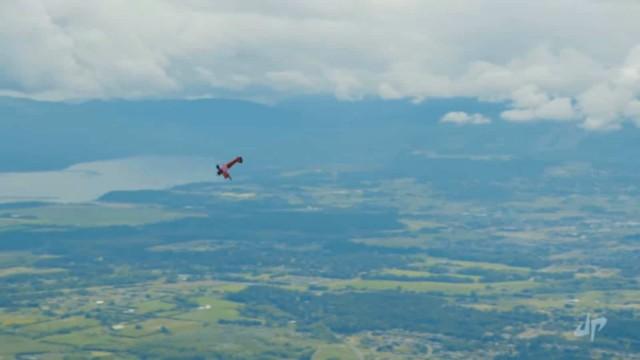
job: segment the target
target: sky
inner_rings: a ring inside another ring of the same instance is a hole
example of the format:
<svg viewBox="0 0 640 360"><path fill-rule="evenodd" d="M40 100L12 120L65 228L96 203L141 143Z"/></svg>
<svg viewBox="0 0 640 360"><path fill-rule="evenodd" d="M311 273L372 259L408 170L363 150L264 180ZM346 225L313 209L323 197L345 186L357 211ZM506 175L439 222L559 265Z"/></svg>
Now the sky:
<svg viewBox="0 0 640 360"><path fill-rule="evenodd" d="M586 130L603 131L619 129L626 123L640 124L640 0L539 0L535 1L501 0L298 0L219 0L0 0L0 95L57 101L104 99L189 98L225 97L271 102L296 96L331 95L342 101L357 101L364 98L399 99L420 102L433 98L471 97L483 101L503 102L507 105L498 120L454 110L440 120L461 125L486 126L497 120L515 122L548 121L574 122Z"/></svg>

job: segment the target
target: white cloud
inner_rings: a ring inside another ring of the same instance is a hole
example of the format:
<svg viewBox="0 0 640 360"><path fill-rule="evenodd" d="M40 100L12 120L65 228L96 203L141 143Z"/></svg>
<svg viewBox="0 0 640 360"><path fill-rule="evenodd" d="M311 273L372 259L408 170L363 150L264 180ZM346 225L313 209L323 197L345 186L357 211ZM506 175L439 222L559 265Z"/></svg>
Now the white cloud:
<svg viewBox="0 0 640 360"><path fill-rule="evenodd" d="M505 111L500 115L506 120L516 122L523 122L543 119L546 120L571 120L575 118L576 114L571 99L566 97L552 99L545 93L541 92L538 88L532 86L528 86L517 90L512 94L513 109Z"/></svg>
<svg viewBox="0 0 640 360"><path fill-rule="evenodd" d="M491 119L477 113L471 114L464 112L449 112L441 118L440 122L445 123L453 123L459 125L469 124L472 125L482 125L491 123Z"/></svg>
<svg viewBox="0 0 640 360"><path fill-rule="evenodd" d="M630 51L623 65L610 71L611 76L591 86L576 97L585 120L581 125L587 129L604 130L614 130L620 128L624 120L631 119L636 125L640 125L638 118L637 106L640 95L640 44Z"/></svg>
<svg viewBox="0 0 640 360"><path fill-rule="evenodd" d="M300 94L332 94L341 99L356 100L366 96L421 101L430 97L464 96L513 104L501 115L509 121L572 120L589 129L613 129L627 120L639 121L634 105L640 98L640 2L632 0L543 0L537 1L441 0L315 0L282 2L277 0L141 0L133 2L124 0L24 0L0 2L0 94L50 99L229 96L278 98Z"/></svg>

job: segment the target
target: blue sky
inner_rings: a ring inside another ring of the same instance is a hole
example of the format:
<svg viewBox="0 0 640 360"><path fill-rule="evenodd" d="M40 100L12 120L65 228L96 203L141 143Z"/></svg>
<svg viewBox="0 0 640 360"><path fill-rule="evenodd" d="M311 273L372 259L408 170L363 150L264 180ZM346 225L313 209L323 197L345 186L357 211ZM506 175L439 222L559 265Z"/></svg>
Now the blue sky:
<svg viewBox="0 0 640 360"><path fill-rule="evenodd" d="M573 122L587 130L609 130L621 128L625 122L640 123L640 2L631 0L550 0L528 1L476 0L396 0L392 1L336 0L283 1L277 0L214 1L177 0L101 1L25 0L0 2L0 95L55 100L228 97L270 102L303 95L329 95L348 102L364 98L403 99L419 102L435 97L470 97L485 101L499 101L508 104L498 119L483 118L481 114L453 113L443 121L480 126L496 121L526 122L537 121Z"/></svg>

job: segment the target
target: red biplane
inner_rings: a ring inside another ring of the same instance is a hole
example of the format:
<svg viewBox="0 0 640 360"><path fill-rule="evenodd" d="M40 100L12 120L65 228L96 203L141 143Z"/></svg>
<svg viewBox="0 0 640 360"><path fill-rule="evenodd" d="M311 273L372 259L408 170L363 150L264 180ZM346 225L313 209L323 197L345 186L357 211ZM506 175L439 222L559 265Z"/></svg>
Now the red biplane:
<svg viewBox="0 0 640 360"><path fill-rule="evenodd" d="M231 177L229 173L230 168L236 164L237 163L243 163L243 159L240 155L229 162L225 164L220 165L216 165L217 170L217 174L218 176L222 175L225 179L227 179L231 180Z"/></svg>

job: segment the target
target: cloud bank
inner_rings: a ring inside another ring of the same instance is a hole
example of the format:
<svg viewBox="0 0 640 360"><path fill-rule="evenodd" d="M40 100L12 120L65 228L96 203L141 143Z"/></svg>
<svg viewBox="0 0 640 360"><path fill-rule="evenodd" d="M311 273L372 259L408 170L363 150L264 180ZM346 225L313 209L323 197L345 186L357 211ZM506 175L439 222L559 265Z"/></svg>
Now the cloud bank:
<svg viewBox="0 0 640 360"><path fill-rule="evenodd" d="M123 1L20 0L0 2L0 94L52 100L127 98L160 98L227 97L275 99L302 94L331 94L340 99L353 100L373 96L388 99L408 99L419 102L432 97L474 97L484 101L504 101L511 105L501 116L507 121L573 121L586 129L603 130L620 128L624 122L640 123L640 2L633 0L541 0L537 1L455 0L448 1L430 0L311 0L303 1L251 0L240 1L156 0Z"/></svg>
<svg viewBox="0 0 640 360"><path fill-rule="evenodd" d="M477 113L471 114L464 112L449 112L442 117L440 121L443 123L451 123L459 125L463 125L467 124L474 125L483 125L491 123L491 119Z"/></svg>

